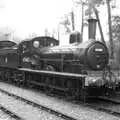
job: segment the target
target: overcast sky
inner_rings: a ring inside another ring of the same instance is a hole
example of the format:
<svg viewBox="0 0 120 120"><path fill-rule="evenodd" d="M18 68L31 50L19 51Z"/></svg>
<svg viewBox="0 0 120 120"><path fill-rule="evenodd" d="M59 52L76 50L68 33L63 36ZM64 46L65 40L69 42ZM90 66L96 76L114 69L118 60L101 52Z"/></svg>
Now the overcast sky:
<svg viewBox="0 0 120 120"><path fill-rule="evenodd" d="M73 7L72 2L72 0L0 0L0 28L5 27L5 32L7 28L8 30L8 31L12 29L15 33L17 35L24 38L24 37L28 37L29 34L34 33L41 35L44 35L45 28L48 28L52 33L52 29L57 27L61 17L70 12L72 8L73 8L76 15L75 17L76 21L76 28L79 32L80 30L80 24L81 24L80 20L81 18L80 13L80 9ZM107 10L102 8L100 11L99 15L100 15L102 27L103 27L103 32L105 33L108 30L106 29L108 28L102 26L104 26L107 24L107 14L104 12ZM115 0L117 1L117 7L119 7L119 0ZM87 39L87 35L86 30L85 33L85 39ZM118 9L116 13L120 13Z"/></svg>
<svg viewBox="0 0 120 120"><path fill-rule="evenodd" d="M63 16L64 13L68 13L71 9L72 4L71 0L0 0L0 27L8 26L9 27L16 31L16 33L22 36L24 36L30 33L39 33L44 34L44 29L47 28L52 29L57 27L55 26L57 26L61 16Z"/></svg>

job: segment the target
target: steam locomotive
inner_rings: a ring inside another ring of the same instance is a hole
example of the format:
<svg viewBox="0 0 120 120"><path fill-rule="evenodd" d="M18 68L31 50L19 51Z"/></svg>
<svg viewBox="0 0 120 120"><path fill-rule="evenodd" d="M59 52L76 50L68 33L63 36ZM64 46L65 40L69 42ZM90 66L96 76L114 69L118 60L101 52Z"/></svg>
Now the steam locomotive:
<svg viewBox="0 0 120 120"><path fill-rule="evenodd" d="M19 44L14 44L10 46L3 45L3 46L0 50L0 76L2 80L6 80L24 84L31 85L30 84L42 87L46 90L48 91L52 91L57 90L62 91L70 95L71 96L84 98L84 96L88 95L92 95L94 96L102 94L106 92L106 81L101 77L102 73L103 70L107 67L109 58L108 54L108 50L105 44L99 41L95 41L94 39L90 39L87 41L83 43L78 42L71 44L67 46L59 46L58 47L59 41L53 38L44 36L42 37L38 37L31 39L23 41ZM96 73L101 73L99 77L95 77ZM94 76L91 76L91 74L94 70ZM1 45L5 42L1 41L0 43Z"/></svg>

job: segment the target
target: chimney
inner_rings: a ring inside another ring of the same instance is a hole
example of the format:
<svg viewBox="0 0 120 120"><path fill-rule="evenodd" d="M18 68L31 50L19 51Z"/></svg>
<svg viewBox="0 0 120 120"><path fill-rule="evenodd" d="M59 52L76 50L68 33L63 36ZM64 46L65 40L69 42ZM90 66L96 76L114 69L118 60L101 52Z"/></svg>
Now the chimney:
<svg viewBox="0 0 120 120"><path fill-rule="evenodd" d="M88 19L88 35L89 39L95 39L96 33L96 24L97 20L92 18L93 19Z"/></svg>

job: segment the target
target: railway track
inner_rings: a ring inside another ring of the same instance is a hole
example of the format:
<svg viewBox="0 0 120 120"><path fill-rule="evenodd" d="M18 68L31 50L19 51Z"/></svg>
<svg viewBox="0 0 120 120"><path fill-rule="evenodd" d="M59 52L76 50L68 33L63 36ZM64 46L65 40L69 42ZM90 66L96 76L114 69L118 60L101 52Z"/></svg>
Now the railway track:
<svg viewBox="0 0 120 120"><path fill-rule="evenodd" d="M25 120L23 118L19 116L15 113L11 111L4 107L5 106L0 105L0 113L2 111L4 113L2 115L0 114L0 117L5 116L6 118L4 119L9 120L13 119L16 120Z"/></svg>
<svg viewBox="0 0 120 120"><path fill-rule="evenodd" d="M25 98L25 104L26 103L34 107L34 106L41 110L42 109L45 111L52 112L49 114L56 114L56 113L53 112L59 112L55 116L57 116L62 119L73 120L71 119L80 120L96 120L96 118L100 120L118 120L119 116L114 114L114 115L109 112L106 113L106 111L98 109L96 105L92 103L85 103L77 101L73 101L62 99L62 97L60 97L60 99L53 95L52 97L43 94L43 95L35 90L28 90L23 88L19 88L12 85L8 84L1 83L0 86L0 94L2 91L2 93L15 98L17 100L23 101L23 103ZM46 110L46 105L48 109L49 108L51 108ZM64 116L64 112L65 114L67 116ZM42 103L43 108L41 106ZM52 108L53 111L50 110ZM28 101L26 101L27 98ZM10 90L10 94L9 92ZM35 101L35 105L34 103ZM98 111L100 110L100 112ZM86 115L87 113L87 117ZM61 113L63 114L60 114Z"/></svg>
<svg viewBox="0 0 120 120"><path fill-rule="evenodd" d="M54 94L54 96L58 98L59 99L66 100L64 101L72 102L74 105L74 103L78 105L83 104L86 106L91 108L97 110L108 113L109 114L119 117L120 117L120 94L119 96L119 100L109 98L105 97L101 97L103 96L97 98L93 98L93 101L92 98L90 103L89 99L87 103L87 101L85 102L82 101L64 98L64 96L61 96ZM49 92L47 95L51 96L51 94ZM52 95L53 97L53 93ZM119 109L116 109L117 108Z"/></svg>
<svg viewBox="0 0 120 120"><path fill-rule="evenodd" d="M76 100L69 100L69 99L66 101L71 102L74 104L81 105L82 104L87 107L89 107L95 110L101 111L109 114L112 115L119 117L120 117L120 99L119 101L108 99L106 99L101 97L99 98L95 99L88 102L87 101L85 102L80 101ZM65 100L67 100L58 96L57 97L61 99Z"/></svg>
<svg viewBox="0 0 120 120"><path fill-rule="evenodd" d="M85 104L85 105L90 107L96 110L102 111L107 113L110 114L114 115L115 116L120 117L120 97L119 100L107 98L108 97L100 97L98 98L97 98L86 103Z"/></svg>
<svg viewBox="0 0 120 120"><path fill-rule="evenodd" d="M28 104L41 110L43 110L49 112L51 114L53 114L58 117L62 118L66 120L77 120L77 119L67 115L59 112L59 111L54 110L46 106L42 105L39 104L24 98L11 93L0 88L0 92L1 92L9 96L13 97L18 100L22 101ZM21 120L23 119L19 119L17 120ZM14 114L13 115L16 117Z"/></svg>
<svg viewBox="0 0 120 120"><path fill-rule="evenodd" d="M119 99L117 99L117 100L113 98L103 97L102 96L97 98L94 98L90 100L89 98L89 100L85 102L77 100L70 99L66 99L62 96L59 96L55 94L55 98L56 97L63 100L70 102L72 102L74 104L81 105L79 104L84 104L86 106L99 111L105 112L112 115L119 117L120 117L120 96L119 94ZM50 94L49 94L47 95L52 95Z"/></svg>

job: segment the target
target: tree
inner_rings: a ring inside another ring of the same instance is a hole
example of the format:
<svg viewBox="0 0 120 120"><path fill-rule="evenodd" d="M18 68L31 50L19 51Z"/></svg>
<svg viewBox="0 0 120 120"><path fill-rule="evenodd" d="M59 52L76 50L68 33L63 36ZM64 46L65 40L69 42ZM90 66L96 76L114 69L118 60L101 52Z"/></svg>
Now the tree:
<svg viewBox="0 0 120 120"><path fill-rule="evenodd" d="M101 39L104 44L105 42L102 30L101 23L100 22L98 10L95 8L98 6L102 4L103 4L103 0L80 0L78 1L74 1L78 4L81 4L82 8L82 17L80 18L82 18L81 22L82 20L81 29L81 36L83 36L83 30L85 22L84 21L84 6L87 6L87 9L85 11L85 16L89 16L87 17L92 18L92 14L95 13L96 18L98 21L99 30L101 35Z"/></svg>
<svg viewBox="0 0 120 120"><path fill-rule="evenodd" d="M113 43L114 46L114 58L116 66L116 68L120 68L120 16L112 16L112 32L113 34L112 33L113 37L114 42L113 40L114 44Z"/></svg>
<svg viewBox="0 0 120 120"><path fill-rule="evenodd" d="M104 3L104 1L102 0L87 0L88 4L88 9L87 9L89 17L90 19L92 17L92 13L96 13L95 14L97 20L100 33L101 36L101 40L104 44L105 43L104 36L103 35L101 23L99 17L99 10L98 12L97 7Z"/></svg>
<svg viewBox="0 0 120 120"><path fill-rule="evenodd" d="M110 48L111 52L110 57L113 58L114 57L114 53L113 40L112 32L111 23L111 12L110 1L112 0L106 0L107 8L108 14L108 18L109 32L109 36Z"/></svg>
<svg viewBox="0 0 120 120"><path fill-rule="evenodd" d="M113 39L116 41L120 42L120 16L113 16L112 19L112 27Z"/></svg>
<svg viewBox="0 0 120 120"><path fill-rule="evenodd" d="M86 1L88 8L86 11L86 15L90 15L89 16L90 19L93 12L94 14L94 7L95 9L98 5L99 6L105 2L102 0L86 0Z"/></svg>
<svg viewBox="0 0 120 120"><path fill-rule="evenodd" d="M113 16L112 19L112 29L114 44L114 51L116 59L117 64L120 68L120 16Z"/></svg>
<svg viewBox="0 0 120 120"><path fill-rule="evenodd" d="M114 57L113 42L112 32L111 28L112 30L111 25L112 25L111 22L111 9L110 2L113 0L84 0L84 1L85 3L88 7L88 9L86 11L86 15L88 15L90 19L92 17L93 11L95 13L96 17L98 20L98 24L101 36L102 40L102 42L104 42L105 43L103 34L102 29L99 18L98 13L97 6L100 6L102 4L106 4L107 6L108 20L108 25L109 35L110 49L110 54L111 52L110 57L113 58ZM83 1L83 0L79 0L79 1Z"/></svg>
<svg viewBox="0 0 120 120"><path fill-rule="evenodd" d="M70 33L71 31L69 27L70 23L70 21L68 17L69 16L64 16L64 19L60 22L61 26L62 24L66 30L65 29L66 33Z"/></svg>
<svg viewBox="0 0 120 120"><path fill-rule="evenodd" d="M79 0L75 1L77 0L73 1L75 0L72 1L78 5L81 5L82 16L81 17L81 31L80 29L81 33L80 31L81 35L81 39L83 42L83 33L84 25L88 25L84 22L84 6L86 6L86 0Z"/></svg>

